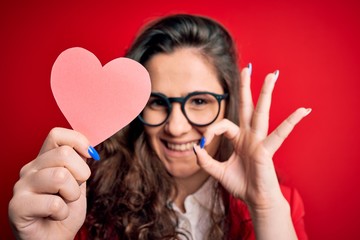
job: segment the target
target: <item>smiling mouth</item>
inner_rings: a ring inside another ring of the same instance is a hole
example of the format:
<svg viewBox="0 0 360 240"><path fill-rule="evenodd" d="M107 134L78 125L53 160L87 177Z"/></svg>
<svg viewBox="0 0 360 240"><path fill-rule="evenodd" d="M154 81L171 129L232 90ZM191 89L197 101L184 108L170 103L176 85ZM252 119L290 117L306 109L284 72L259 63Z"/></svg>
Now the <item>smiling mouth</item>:
<svg viewBox="0 0 360 240"><path fill-rule="evenodd" d="M186 143L178 144L173 143L165 142L165 146L169 149L175 151L183 152L186 151L192 150L194 145L199 143L197 142L199 141L195 141Z"/></svg>

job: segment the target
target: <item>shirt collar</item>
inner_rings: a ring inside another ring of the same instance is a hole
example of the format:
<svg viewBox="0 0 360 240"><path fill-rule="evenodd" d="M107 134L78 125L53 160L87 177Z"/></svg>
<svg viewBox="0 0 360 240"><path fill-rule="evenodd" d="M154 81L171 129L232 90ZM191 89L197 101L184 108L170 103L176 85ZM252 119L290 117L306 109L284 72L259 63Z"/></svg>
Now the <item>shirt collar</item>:
<svg viewBox="0 0 360 240"><path fill-rule="evenodd" d="M214 192L218 183L215 179L210 176L198 190L194 193L187 196L184 203L186 212L192 211L192 208L200 206L208 211L211 211L213 206L214 196ZM216 213L224 212L222 200L221 203L220 208L216 208L214 209ZM180 212L179 208L173 203L170 203L170 206L175 210L179 212Z"/></svg>

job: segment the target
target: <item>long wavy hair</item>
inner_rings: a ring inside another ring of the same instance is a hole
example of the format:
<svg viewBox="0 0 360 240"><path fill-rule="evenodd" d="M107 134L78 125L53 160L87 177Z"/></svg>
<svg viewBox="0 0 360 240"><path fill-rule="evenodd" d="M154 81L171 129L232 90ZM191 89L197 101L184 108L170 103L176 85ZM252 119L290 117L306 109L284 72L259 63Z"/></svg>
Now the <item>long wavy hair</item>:
<svg viewBox="0 0 360 240"><path fill-rule="evenodd" d="M93 173L88 185L88 211L86 225L90 239L178 239L182 233L176 228L178 222L176 214L168 205L172 198L176 189L174 181L148 143L143 126L137 118L127 126L97 147L102 160L97 162L88 161ZM173 53L176 49L189 47L196 49L213 64L217 72L218 78L225 92L229 93L224 117L238 124L238 94L239 74L237 54L234 42L227 30L216 21L206 17L183 14L178 14L161 18L152 22L142 30L128 50L126 56L135 60L144 65L155 55L161 53ZM211 215L212 226L209 233L208 239L227 239L227 227L231 224L228 215L228 195L218 183L214 185L213 208ZM227 160L232 151L232 145L223 137L217 152L214 157L221 161ZM220 204L224 204L225 212L221 214L215 214L215 208L219 208Z"/></svg>

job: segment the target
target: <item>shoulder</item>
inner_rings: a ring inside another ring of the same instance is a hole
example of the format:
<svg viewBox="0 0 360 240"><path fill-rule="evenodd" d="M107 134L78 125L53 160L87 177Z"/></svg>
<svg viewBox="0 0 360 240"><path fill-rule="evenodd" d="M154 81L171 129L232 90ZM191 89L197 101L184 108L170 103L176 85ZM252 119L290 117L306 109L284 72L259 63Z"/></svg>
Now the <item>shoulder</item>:
<svg viewBox="0 0 360 240"><path fill-rule="evenodd" d="M304 205L301 197L297 190L294 188L283 185L280 185L282 193L289 204L291 208L291 210L292 216L299 217L304 215ZM237 212L238 213L243 213L241 217L243 219L241 220L246 220L250 219L250 215L247 208L246 204L242 201L231 196L230 197L230 203L229 208L233 211Z"/></svg>
<svg viewBox="0 0 360 240"><path fill-rule="evenodd" d="M242 201L231 196L230 195L229 208L229 212L231 221L230 232L230 236L248 236L242 239L255 239L253 227L250 214L246 204ZM288 202L290 206L291 211L291 215L294 226L299 239L307 239L304 222L304 217L305 213L303 201L298 191L294 188L283 185L280 185L283 194L285 198Z"/></svg>
<svg viewBox="0 0 360 240"><path fill-rule="evenodd" d="M290 205L292 217L298 218L304 216L304 213L305 214L303 201L298 191L294 188L283 185L280 185L281 189L283 195ZM247 208L246 204L242 201L234 198L235 197L230 196L230 203L229 207L231 210L239 213L243 213L242 218L243 220L247 220L250 219L250 215Z"/></svg>
<svg viewBox="0 0 360 240"><path fill-rule="evenodd" d="M289 204L291 209L291 213L293 221L297 219L303 218L305 214L304 206L303 201L297 189L285 186L286 185L280 185L281 189L284 196L288 202Z"/></svg>
<svg viewBox="0 0 360 240"><path fill-rule="evenodd" d="M305 240L308 239L305 229L304 217L305 215L305 210L303 201L297 189L288 187L283 185L281 185L281 189L284 196L287 200L289 203L291 211L291 215L295 230L299 239Z"/></svg>

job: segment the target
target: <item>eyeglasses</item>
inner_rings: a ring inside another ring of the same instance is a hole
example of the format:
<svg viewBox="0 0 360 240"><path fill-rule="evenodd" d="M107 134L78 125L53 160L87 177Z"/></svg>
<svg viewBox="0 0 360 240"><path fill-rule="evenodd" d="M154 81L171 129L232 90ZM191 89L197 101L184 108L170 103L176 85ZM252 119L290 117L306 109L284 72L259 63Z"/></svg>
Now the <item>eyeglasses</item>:
<svg viewBox="0 0 360 240"><path fill-rule="evenodd" d="M221 101L229 96L227 93L223 94L217 94L209 92L193 92L184 97L177 97L169 98L163 94L159 93L152 93L148 102L142 112L138 117L145 125L156 127L161 125L166 122L170 115L172 110L172 103L177 102L181 104L181 109L184 115L191 124L195 126L206 126L212 123L216 120L218 116L220 111Z"/></svg>

